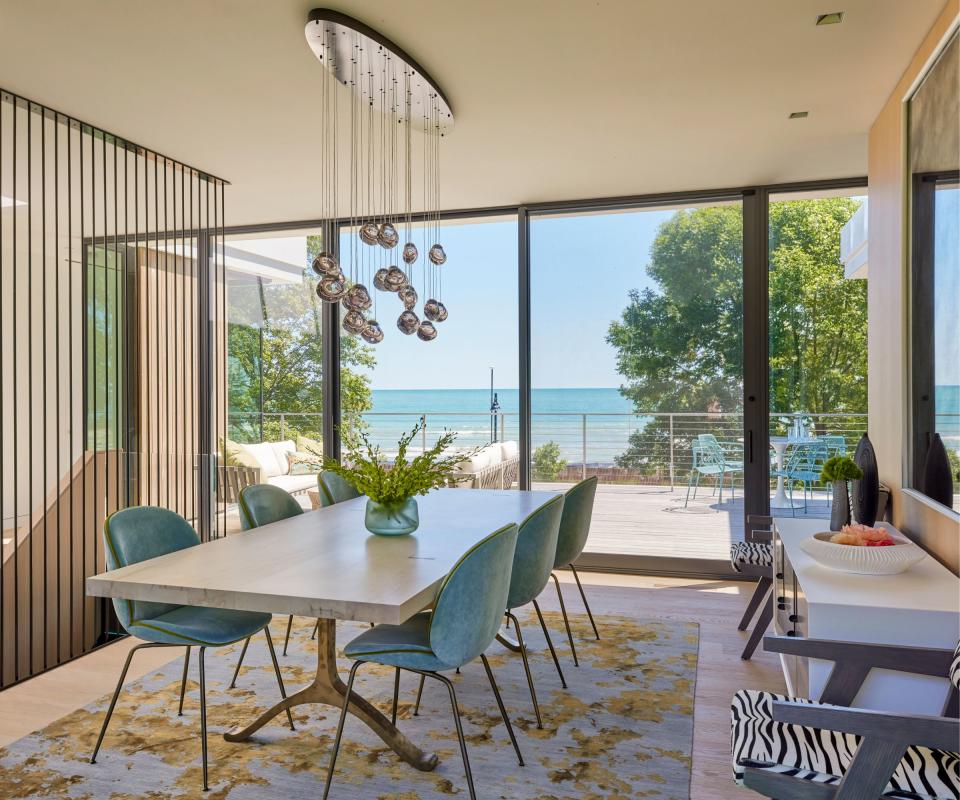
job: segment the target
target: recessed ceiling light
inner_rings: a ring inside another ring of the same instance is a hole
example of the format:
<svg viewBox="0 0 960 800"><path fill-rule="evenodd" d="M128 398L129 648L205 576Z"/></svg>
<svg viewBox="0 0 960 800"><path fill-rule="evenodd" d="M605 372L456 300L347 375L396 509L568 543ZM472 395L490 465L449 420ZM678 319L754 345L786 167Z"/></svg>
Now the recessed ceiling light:
<svg viewBox="0 0 960 800"><path fill-rule="evenodd" d="M839 24L842 22L844 14L843 10L838 12L834 12L818 15L816 21L816 26L821 26Z"/></svg>
<svg viewBox="0 0 960 800"><path fill-rule="evenodd" d="M789 119L800 119L807 118L810 112L807 111L800 111L796 112L789 113Z"/></svg>

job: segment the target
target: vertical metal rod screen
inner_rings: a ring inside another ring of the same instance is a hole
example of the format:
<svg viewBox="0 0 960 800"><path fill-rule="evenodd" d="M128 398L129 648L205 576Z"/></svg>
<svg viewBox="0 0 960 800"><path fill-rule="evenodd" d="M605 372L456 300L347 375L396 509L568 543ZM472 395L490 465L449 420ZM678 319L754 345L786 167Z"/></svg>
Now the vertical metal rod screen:
<svg viewBox="0 0 960 800"><path fill-rule="evenodd" d="M157 505L175 510L191 521L204 539L218 536L225 528L225 508L217 503L217 444L225 434L225 307L223 243L224 181L38 104L0 89L0 509L2 524L2 567L0 571L0 689L92 650L116 632L109 602L85 596L85 577L105 569L103 522L112 511L131 505Z"/></svg>

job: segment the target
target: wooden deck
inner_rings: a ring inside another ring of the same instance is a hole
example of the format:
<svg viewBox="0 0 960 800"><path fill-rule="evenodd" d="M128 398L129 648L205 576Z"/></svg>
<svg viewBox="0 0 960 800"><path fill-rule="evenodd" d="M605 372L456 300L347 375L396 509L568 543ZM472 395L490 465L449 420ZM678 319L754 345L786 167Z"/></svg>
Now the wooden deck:
<svg viewBox="0 0 960 800"><path fill-rule="evenodd" d="M728 560L731 541L743 541L744 511L742 492L738 490L732 500L725 490L723 503L707 489L701 489L685 508L686 487L613 485L600 483L596 498L591 529L586 550L590 552L666 557ZM801 508L796 510L797 516L813 516L829 519L829 505L823 492L818 492L815 499L809 502L806 515ZM564 490L572 485L568 483L535 483L532 488Z"/></svg>

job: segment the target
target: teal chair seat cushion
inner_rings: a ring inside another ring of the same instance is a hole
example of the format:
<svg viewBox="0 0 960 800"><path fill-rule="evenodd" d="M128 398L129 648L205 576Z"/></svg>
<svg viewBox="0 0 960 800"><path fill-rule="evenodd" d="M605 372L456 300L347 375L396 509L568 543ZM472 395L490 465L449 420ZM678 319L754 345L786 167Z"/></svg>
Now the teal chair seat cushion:
<svg viewBox="0 0 960 800"><path fill-rule="evenodd" d="M446 665L434 653L430 645L430 626L431 612L421 612L400 625L384 624L378 625L364 632L350 642L344 649L345 656L355 660L373 661L377 663L404 668L431 671L451 669L458 665Z"/></svg>
<svg viewBox="0 0 960 800"><path fill-rule="evenodd" d="M126 626L129 633L144 640L155 643L212 646L222 646L242 640L260 631L270 623L272 615L267 613L187 606L180 606L157 617L141 620L135 620Z"/></svg>

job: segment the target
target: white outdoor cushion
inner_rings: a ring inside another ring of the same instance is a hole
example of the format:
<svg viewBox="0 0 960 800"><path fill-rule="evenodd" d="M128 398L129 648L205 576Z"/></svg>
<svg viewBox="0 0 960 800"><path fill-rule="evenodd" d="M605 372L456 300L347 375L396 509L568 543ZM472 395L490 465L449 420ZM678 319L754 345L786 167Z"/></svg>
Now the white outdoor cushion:
<svg viewBox="0 0 960 800"><path fill-rule="evenodd" d="M290 474L290 464L287 455L296 452L296 446L294 441L290 440L283 441L270 443L273 448L277 462L281 469L282 474Z"/></svg>
<svg viewBox="0 0 960 800"><path fill-rule="evenodd" d="M317 488L317 474L306 474L304 475L279 475L269 478L266 482L284 490L291 494L304 492L310 489Z"/></svg>
<svg viewBox="0 0 960 800"><path fill-rule="evenodd" d="M502 459L501 446L498 444L491 444L482 449L487 453L488 460L487 467L501 463Z"/></svg>
<svg viewBox="0 0 960 800"><path fill-rule="evenodd" d="M490 464L490 457L484 448L472 456L460 462L456 466L456 470L461 473L474 474L481 471Z"/></svg>
<svg viewBox="0 0 960 800"><path fill-rule="evenodd" d="M507 461L517 457L519 453L518 443L514 441L504 441L500 445L502 460Z"/></svg>
<svg viewBox="0 0 960 800"><path fill-rule="evenodd" d="M277 458L277 454L273 444L268 442L254 444L246 444L242 446L261 464L262 478L268 478L284 474L287 470L286 458L284 456L284 463L281 465Z"/></svg>

